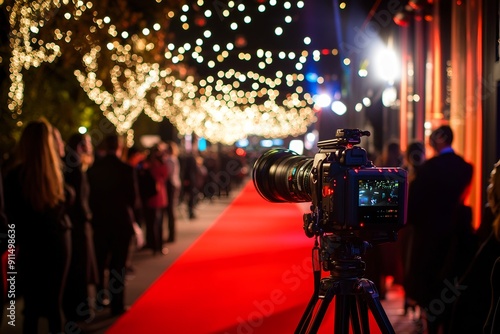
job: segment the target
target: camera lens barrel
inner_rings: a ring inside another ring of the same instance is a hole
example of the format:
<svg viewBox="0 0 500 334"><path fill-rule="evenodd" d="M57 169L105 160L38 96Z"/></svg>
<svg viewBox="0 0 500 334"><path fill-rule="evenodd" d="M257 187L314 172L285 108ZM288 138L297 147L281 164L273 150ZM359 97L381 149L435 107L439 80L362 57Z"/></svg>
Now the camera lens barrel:
<svg viewBox="0 0 500 334"><path fill-rule="evenodd" d="M258 158L254 165L253 172L253 181L256 188L260 195L267 200L273 202L303 202L312 201L311 182L313 163L314 159L302 156L293 151L286 149L271 149Z"/></svg>

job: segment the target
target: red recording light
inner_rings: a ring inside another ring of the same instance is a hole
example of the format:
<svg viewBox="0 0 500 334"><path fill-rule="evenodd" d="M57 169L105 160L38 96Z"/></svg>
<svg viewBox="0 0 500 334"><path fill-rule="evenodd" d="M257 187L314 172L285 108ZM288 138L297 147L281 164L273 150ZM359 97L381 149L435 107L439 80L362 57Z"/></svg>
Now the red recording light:
<svg viewBox="0 0 500 334"><path fill-rule="evenodd" d="M322 193L323 197L332 196L334 193L334 189L333 189L328 186L323 186Z"/></svg>

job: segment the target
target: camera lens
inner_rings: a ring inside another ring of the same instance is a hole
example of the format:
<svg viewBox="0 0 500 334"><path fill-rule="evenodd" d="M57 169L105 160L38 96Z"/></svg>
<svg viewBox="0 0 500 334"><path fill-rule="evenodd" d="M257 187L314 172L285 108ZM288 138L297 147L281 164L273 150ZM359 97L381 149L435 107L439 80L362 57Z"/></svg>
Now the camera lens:
<svg viewBox="0 0 500 334"><path fill-rule="evenodd" d="M273 202L302 202L311 201L311 173L314 159L298 155L296 152L285 149L272 149L263 154L254 164L253 173L253 178L254 184L260 195L267 200Z"/></svg>

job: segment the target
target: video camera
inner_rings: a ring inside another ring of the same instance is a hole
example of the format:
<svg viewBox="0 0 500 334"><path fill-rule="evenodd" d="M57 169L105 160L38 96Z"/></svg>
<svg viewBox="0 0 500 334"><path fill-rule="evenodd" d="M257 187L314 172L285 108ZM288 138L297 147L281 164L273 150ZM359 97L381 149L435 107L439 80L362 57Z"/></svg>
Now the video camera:
<svg viewBox="0 0 500 334"><path fill-rule="evenodd" d="M370 132L357 129L338 129L335 138L318 142L319 152L312 158L304 157L291 150L283 149L271 149L258 158L253 167L253 181L260 195L265 199L272 202L311 202L311 212L304 214L304 231L308 237L321 236L326 233L348 238L353 237L368 241L373 244L396 240L398 231L406 222L407 182L407 171L401 168L391 167L376 167L368 160L366 151L358 145L362 136L369 136Z"/></svg>

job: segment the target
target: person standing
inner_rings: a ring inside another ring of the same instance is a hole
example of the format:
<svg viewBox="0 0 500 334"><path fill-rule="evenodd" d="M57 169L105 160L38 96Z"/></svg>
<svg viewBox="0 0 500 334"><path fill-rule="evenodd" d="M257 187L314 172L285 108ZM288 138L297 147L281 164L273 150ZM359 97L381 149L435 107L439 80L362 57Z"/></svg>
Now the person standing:
<svg viewBox="0 0 500 334"><path fill-rule="evenodd" d="M389 141L385 146L383 152L381 156L376 163L377 166L382 167L401 167L403 163L403 156L400 145L397 141Z"/></svg>
<svg viewBox="0 0 500 334"><path fill-rule="evenodd" d="M90 187L89 202L92 213L92 225L94 232L94 243L98 269L99 281L96 287L96 304L98 308L106 305L104 298L105 293L109 293L109 301L112 316L122 314L126 310L124 302L126 267L126 263L131 239L134 234L134 224L136 220L134 214L135 207L138 202L138 190L136 176L134 168L120 159L123 147L122 139L116 133L105 137L105 147L106 151L103 157L97 159L87 172Z"/></svg>
<svg viewBox="0 0 500 334"><path fill-rule="evenodd" d="M88 302L89 300L88 287L97 282L97 264L96 262L91 221L92 214L88 202L90 190L86 171L87 167L86 165L92 154L92 144L89 135L76 133L69 138L64 159L65 166L64 173L66 184L74 189L75 193L75 200L73 205L69 206L68 213L72 223L72 229L71 233L72 245L71 262L65 291L63 300L65 313L67 320L75 322L85 320L89 316L88 311L91 307Z"/></svg>
<svg viewBox="0 0 500 334"><path fill-rule="evenodd" d="M465 273L458 282L458 287L467 287L462 289L454 302L450 333L495 333L487 329L491 329L495 310L498 312L498 306L499 300L494 298L499 295L500 280L494 276L495 263L500 256L500 159L494 166L490 174L489 184L487 188L487 198L488 202L484 209L490 214L484 214L481 225L486 225L490 231L488 237L482 243ZM492 317L488 320L488 313ZM500 322L497 317L495 321Z"/></svg>
<svg viewBox="0 0 500 334"><path fill-rule="evenodd" d="M29 122L21 135L16 152L15 164L7 173L4 180L5 202L5 210L10 226L15 229L19 284L24 300L24 308L23 333L38 333L38 319L44 317L48 319L49 331L53 333L64 333L64 318L62 306L62 297L68 268L71 244L70 233L71 224L66 214L66 203L69 199L64 187L64 180L62 168L62 161L56 148L53 127L46 119Z"/></svg>
<svg viewBox="0 0 500 334"><path fill-rule="evenodd" d="M192 152L187 152L180 158L181 168L181 179L182 183L181 192L181 199L186 201L187 206L188 216L190 220L196 219L195 211L196 201L198 195L196 186L198 174L197 164L195 156Z"/></svg>
<svg viewBox="0 0 500 334"><path fill-rule="evenodd" d="M420 141L413 141L408 145L404 155L404 161L403 168L408 171L407 179L409 187L410 187L419 169L426 160L425 147L424 143ZM408 278L410 259L413 228L412 228L411 224L406 224L398 233L398 240L396 241L397 247L397 254L400 254L400 259L403 269L402 285L404 290L407 291L406 283L409 278L410 282L412 277ZM416 310L416 302L406 297L406 293L405 295L403 307L405 316L411 310L414 314Z"/></svg>
<svg viewBox="0 0 500 334"><path fill-rule="evenodd" d="M159 145L156 145L151 148L149 155L144 163L144 168L148 169L154 179L157 192L147 200L144 210L146 225L146 239L147 247L151 248L154 254L159 254L162 252L163 244L163 215L168 204L168 199L167 195L166 182L168 178L169 172L163 158L163 153Z"/></svg>
<svg viewBox="0 0 500 334"><path fill-rule="evenodd" d="M394 241L375 245L367 250L365 255L367 265L366 274L373 282L377 288L380 300L384 300L387 292L388 276L393 277L392 284L401 284L402 280L402 265L398 250L398 244ZM402 155L399 143L395 141L390 141L385 145L383 153L376 165L378 167L401 167L402 163Z"/></svg>
<svg viewBox="0 0 500 334"><path fill-rule="evenodd" d="M425 318L425 324L430 334L442 331L447 332L451 310L451 304L441 301L443 291L453 285L455 278L464 273L463 263L468 263L473 255L468 249L467 230L472 234L472 215L470 207L463 204L469 191L473 173L473 166L455 153L452 147L453 133L451 127L444 125L433 131L429 139L430 145L437 154L423 163L418 170L409 188L408 207L408 222L412 227L412 246L410 253L408 280L406 281L407 297L415 300L420 307Z"/></svg>
<svg viewBox="0 0 500 334"><path fill-rule="evenodd" d="M408 171L408 181L410 184L413 180L417 172L421 165L425 162L426 158L425 147L424 143L420 141L412 141L407 147L404 157L404 162L402 167Z"/></svg>
<svg viewBox="0 0 500 334"><path fill-rule="evenodd" d="M138 202L136 205L134 213L136 221L135 228L135 236L131 241L130 247L126 264L126 271L128 275L134 275L135 271L135 268L133 264L133 256L134 252L140 249L144 246L144 238L143 227L147 225L145 224L144 211L148 198L157 192L155 180L150 173L150 171L143 168L143 164L146 158L146 155L143 150L135 146L131 146L127 151L127 157L126 162L134 168L136 174L139 193Z"/></svg>
<svg viewBox="0 0 500 334"><path fill-rule="evenodd" d="M168 202L166 210L168 229L168 235L167 242L170 243L175 241L176 235L176 215L175 210L178 206L181 187L180 170L180 164L178 156L179 154L179 149L177 144L172 141L168 141L165 153L165 163L169 171L169 177L167 178L166 185Z"/></svg>

